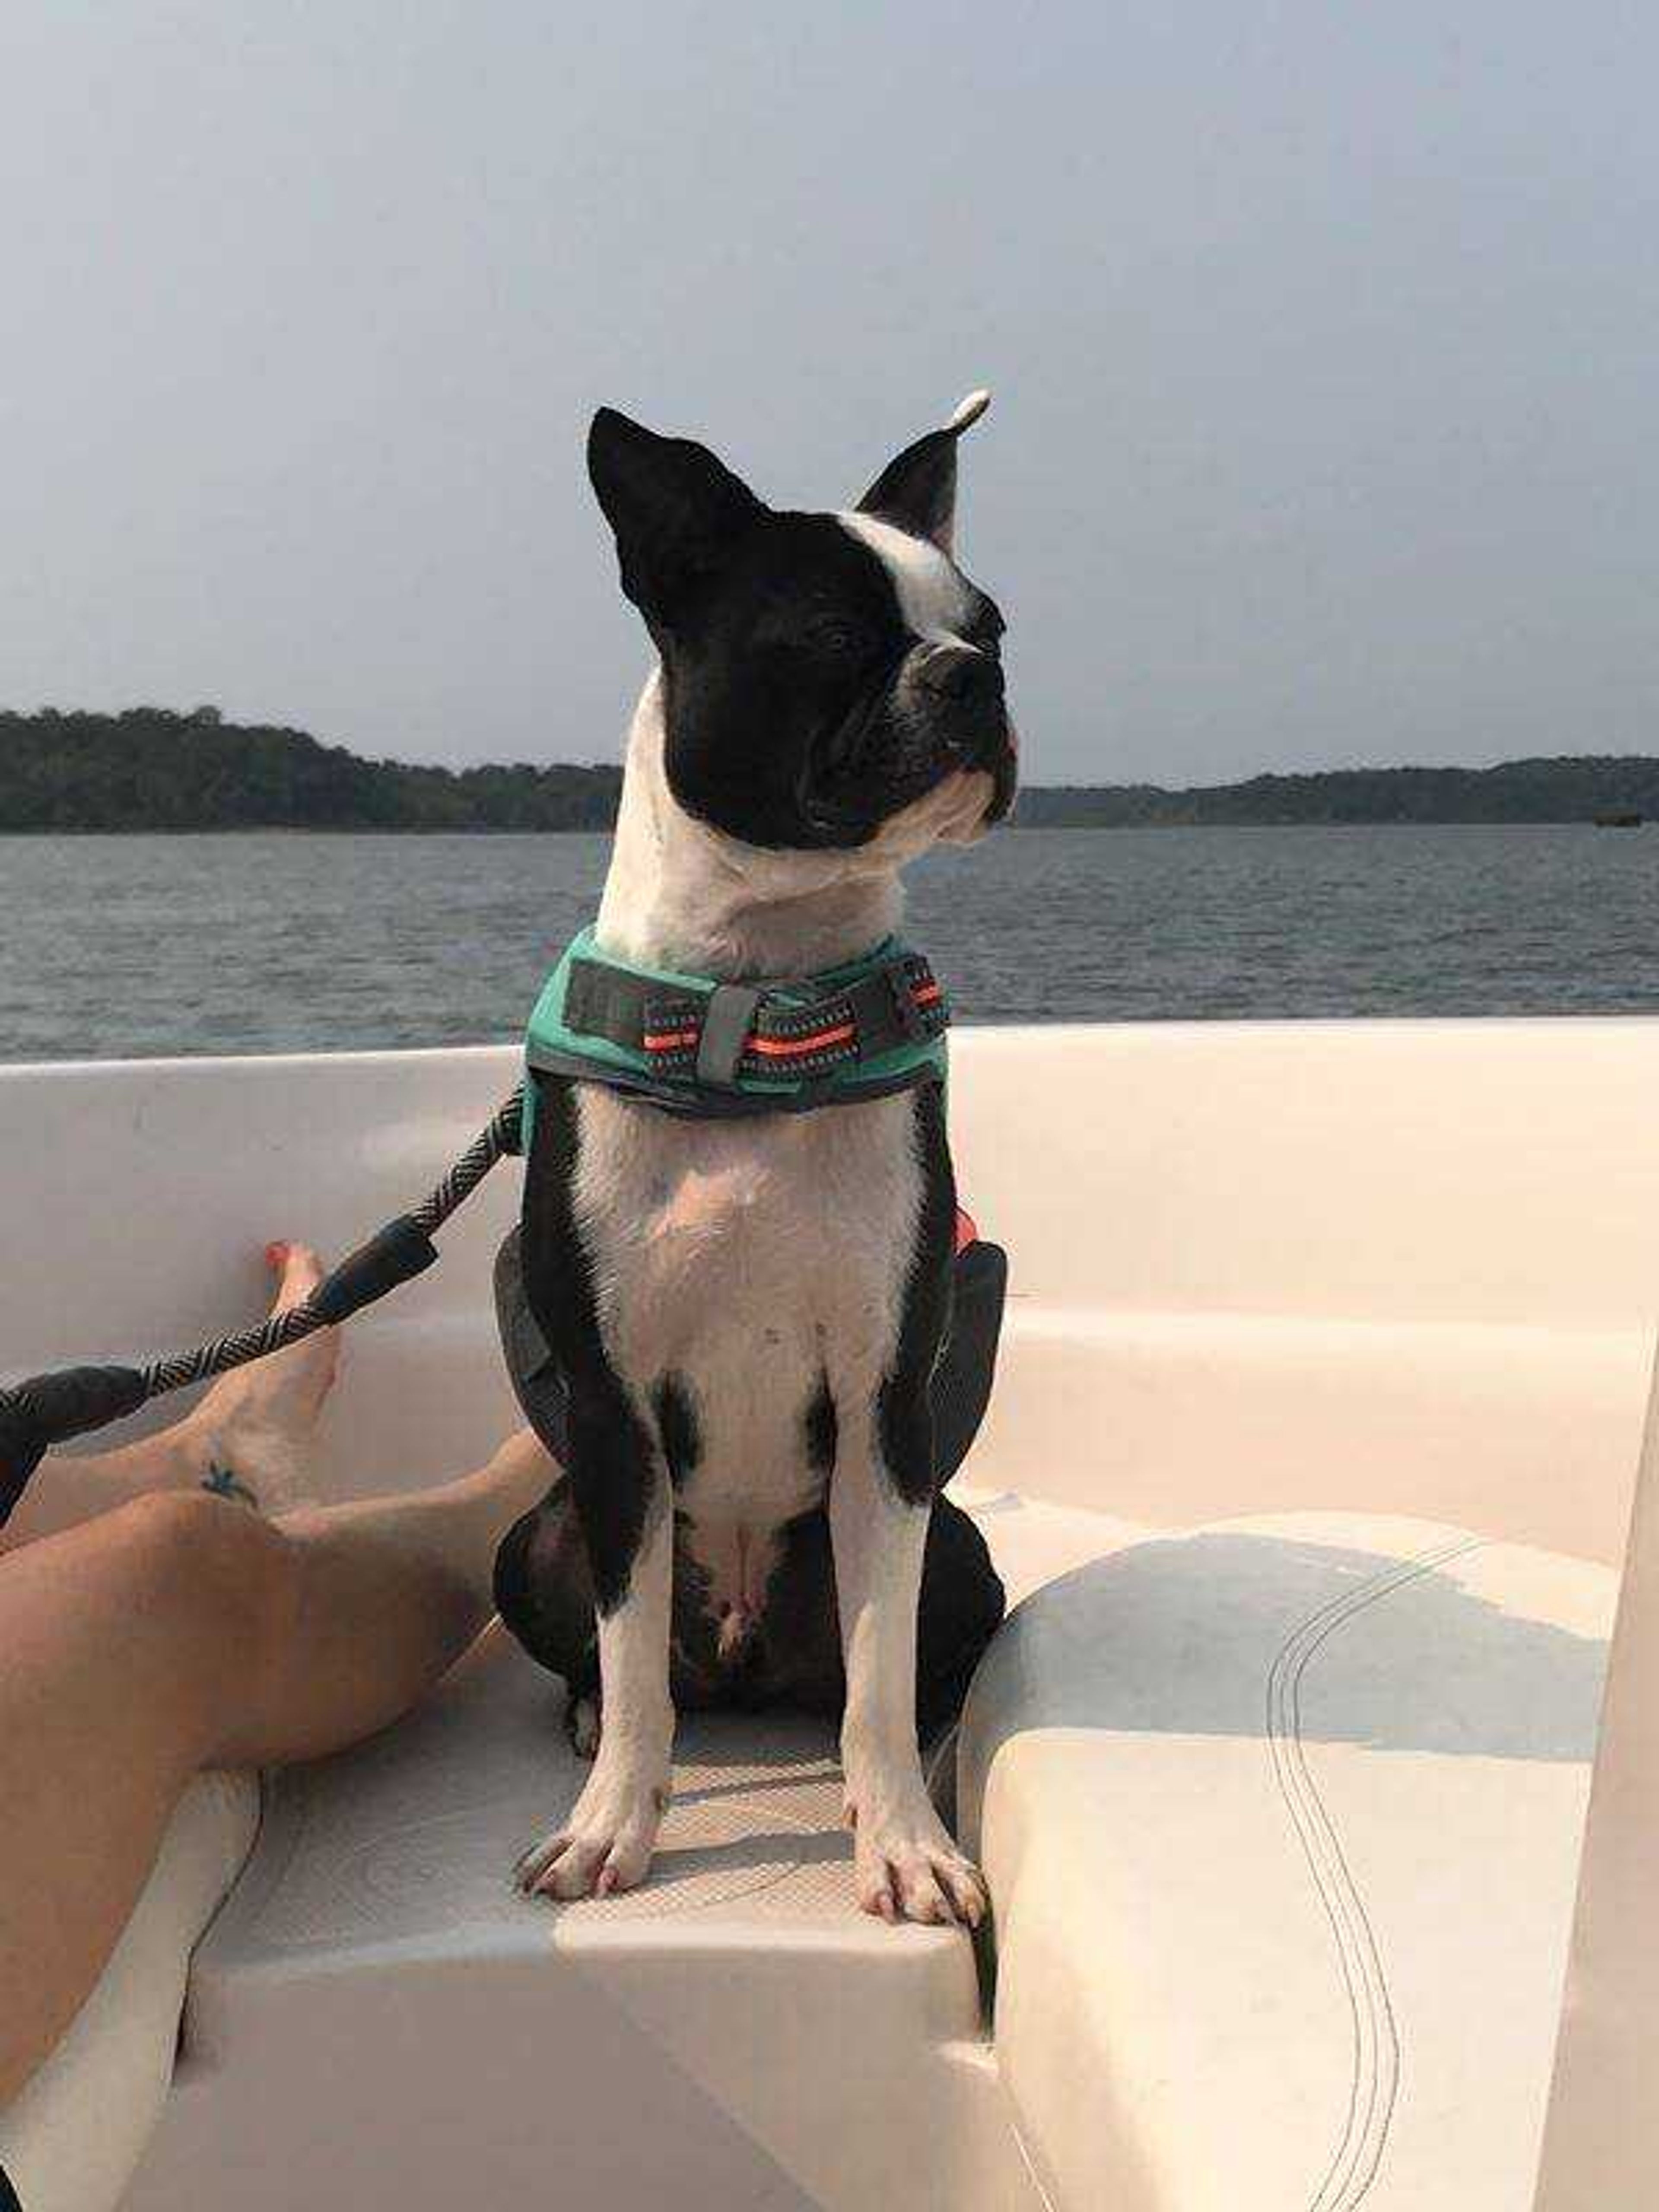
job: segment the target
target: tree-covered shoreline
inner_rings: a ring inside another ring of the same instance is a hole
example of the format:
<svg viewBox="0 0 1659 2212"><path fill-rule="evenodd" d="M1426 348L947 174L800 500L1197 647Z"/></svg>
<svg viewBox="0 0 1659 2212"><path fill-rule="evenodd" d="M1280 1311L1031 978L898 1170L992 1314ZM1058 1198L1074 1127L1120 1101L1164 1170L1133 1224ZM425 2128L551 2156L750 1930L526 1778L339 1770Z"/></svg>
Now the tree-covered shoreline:
<svg viewBox="0 0 1659 2212"><path fill-rule="evenodd" d="M143 707L113 715L79 713L0 714L0 832L169 831L287 829L417 831L604 830L613 821L622 775L617 766L490 764L460 770L367 758L291 728L227 723L210 708L183 714Z"/></svg>
<svg viewBox="0 0 1659 2212"><path fill-rule="evenodd" d="M227 723L211 707L184 712L144 706L114 714L65 712L0 713L0 833L258 830L447 832L606 830L614 820L622 775L615 764L488 764L460 769L367 758L290 727ZM1588 756L1519 760L1486 769L1402 767L1256 776L1237 783L1170 789L1151 785L1034 787L1023 793L1017 819L1025 826L1109 828L1325 824L1568 823L1632 812L1659 819L1659 757Z"/></svg>

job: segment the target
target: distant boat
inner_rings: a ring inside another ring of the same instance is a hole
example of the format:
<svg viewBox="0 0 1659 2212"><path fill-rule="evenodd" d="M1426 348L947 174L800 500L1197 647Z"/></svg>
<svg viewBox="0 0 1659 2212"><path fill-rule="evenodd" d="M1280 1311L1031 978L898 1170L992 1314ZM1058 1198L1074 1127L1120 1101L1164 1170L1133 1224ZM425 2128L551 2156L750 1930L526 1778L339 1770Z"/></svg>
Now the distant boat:
<svg viewBox="0 0 1659 2212"><path fill-rule="evenodd" d="M1595 827L1611 829L1637 829L1644 826L1644 817L1640 811L1619 810L1599 813L1594 818Z"/></svg>

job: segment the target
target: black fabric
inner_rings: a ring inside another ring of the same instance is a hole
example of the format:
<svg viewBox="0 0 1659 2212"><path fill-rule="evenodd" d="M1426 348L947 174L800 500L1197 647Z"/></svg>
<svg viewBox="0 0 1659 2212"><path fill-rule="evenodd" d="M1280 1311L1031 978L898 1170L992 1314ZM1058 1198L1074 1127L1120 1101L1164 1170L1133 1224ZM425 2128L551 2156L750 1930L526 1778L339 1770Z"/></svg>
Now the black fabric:
<svg viewBox="0 0 1659 2212"><path fill-rule="evenodd" d="M958 1253L954 1262L952 1308L949 1328L934 1373L929 1395L934 1426L935 1477L939 1486L949 1481L963 1464L982 1423L990 1401L1006 1298L1008 1264L1006 1250L994 1243L976 1239Z"/></svg>
<svg viewBox="0 0 1659 2212"><path fill-rule="evenodd" d="M629 1049L640 1049L647 1000L661 989L627 970L608 967L602 963L580 958L572 961L567 981L563 1013L566 1025L574 1033L600 1037Z"/></svg>
<svg viewBox="0 0 1659 2212"><path fill-rule="evenodd" d="M394 1218L340 1262L310 1294L309 1304L331 1324L337 1324L437 1262L439 1253L431 1239L413 1216L404 1215Z"/></svg>
<svg viewBox="0 0 1659 2212"><path fill-rule="evenodd" d="M145 1402L147 1393L143 1374L131 1366L108 1364L70 1367L36 1376L9 1388L0 1405L0 1526L5 1522L48 1447L103 1426L133 1412Z"/></svg>
<svg viewBox="0 0 1659 2212"><path fill-rule="evenodd" d="M521 1409L538 1439L562 1468L568 1456L568 1395L532 1310L522 1279L521 1226L514 1226L503 1241L495 1262L494 1280L497 1319L506 1365Z"/></svg>
<svg viewBox="0 0 1659 2212"><path fill-rule="evenodd" d="M0 1528L3 1528L44 1455L45 1445L21 1404L0 1402ZM0 2212L5 2212L3 2197L0 2197Z"/></svg>
<svg viewBox="0 0 1659 2212"><path fill-rule="evenodd" d="M0 2212L22 2212L21 2201L3 2168L0 2166Z"/></svg>
<svg viewBox="0 0 1659 2212"><path fill-rule="evenodd" d="M857 1105L943 1081L939 1067L926 1062L878 1080L861 1079L855 1088L837 1088L831 1079L802 1082L792 1091L780 1089L775 1092L706 1090L665 1077L659 1079L624 1068L608 1068L597 1062L532 1042L526 1049L526 1064L532 1073L562 1077L612 1090L634 1100L682 1118L706 1120L802 1113L823 1108Z"/></svg>

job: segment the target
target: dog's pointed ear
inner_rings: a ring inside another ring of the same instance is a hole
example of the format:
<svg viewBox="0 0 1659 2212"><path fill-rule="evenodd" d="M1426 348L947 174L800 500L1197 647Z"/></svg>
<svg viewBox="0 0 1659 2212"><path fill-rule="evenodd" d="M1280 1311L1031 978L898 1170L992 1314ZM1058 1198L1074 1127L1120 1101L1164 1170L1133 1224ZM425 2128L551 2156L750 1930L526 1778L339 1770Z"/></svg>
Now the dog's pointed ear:
<svg viewBox="0 0 1659 2212"><path fill-rule="evenodd" d="M616 537L623 589L649 622L671 629L700 586L716 574L737 538L767 512L763 505L708 448L694 441L660 436L607 406L593 416L587 443L587 465L594 491Z"/></svg>
<svg viewBox="0 0 1659 2212"><path fill-rule="evenodd" d="M948 555L952 551L957 489L957 445L961 434L983 415L990 404L990 392L979 389L963 398L945 426L922 435L892 460L859 501L857 511L890 523L912 535L927 538Z"/></svg>

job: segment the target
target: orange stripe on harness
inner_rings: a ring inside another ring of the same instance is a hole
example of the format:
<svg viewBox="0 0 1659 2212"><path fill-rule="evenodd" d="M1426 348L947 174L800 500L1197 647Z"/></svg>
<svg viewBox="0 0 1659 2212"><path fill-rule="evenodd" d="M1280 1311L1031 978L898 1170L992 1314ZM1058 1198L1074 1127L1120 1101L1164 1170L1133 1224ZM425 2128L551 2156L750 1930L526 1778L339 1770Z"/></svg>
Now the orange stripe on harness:
<svg viewBox="0 0 1659 2212"><path fill-rule="evenodd" d="M798 1039L781 1040L768 1039L751 1035L745 1049L767 1058L783 1058L805 1054L834 1044L852 1041L856 1036L854 1024L848 1023Z"/></svg>
<svg viewBox="0 0 1659 2212"><path fill-rule="evenodd" d="M802 1056L856 1040L856 1024L849 1021L799 1037L781 1039L769 1038L752 1031L745 1042L744 1052L764 1059L782 1060ZM680 1030L643 1033L641 1039L643 1048L653 1053L695 1048L700 1042L700 1030L693 1028ZM911 987L912 1002L919 1008L936 1004L945 995L939 981L930 977Z"/></svg>

